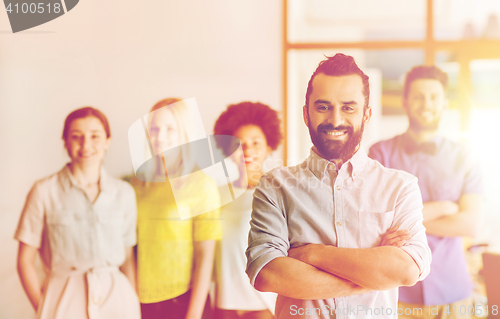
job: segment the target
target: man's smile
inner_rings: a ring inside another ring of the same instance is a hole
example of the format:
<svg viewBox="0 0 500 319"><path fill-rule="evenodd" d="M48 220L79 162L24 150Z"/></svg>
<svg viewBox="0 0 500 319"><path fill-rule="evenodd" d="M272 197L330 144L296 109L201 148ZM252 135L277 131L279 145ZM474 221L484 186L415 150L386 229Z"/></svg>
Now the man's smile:
<svg viewBox="0 0 500 319"><path fill-rule="evenodd" d="M327 135L328 138L333 139L343 139L348 133L348 131L346 130L322 130L323 133Z"/></svg>

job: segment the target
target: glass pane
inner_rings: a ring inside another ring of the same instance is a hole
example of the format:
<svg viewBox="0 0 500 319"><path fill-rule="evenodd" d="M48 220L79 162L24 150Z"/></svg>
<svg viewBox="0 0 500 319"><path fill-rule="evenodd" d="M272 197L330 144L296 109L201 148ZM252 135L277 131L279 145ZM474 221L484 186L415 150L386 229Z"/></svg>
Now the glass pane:
<svg viewBox="0 0 500 319"><path fill-rule="evenodd" d="M479 39L500 39L500 25L499 21L500 11L500 1L492 0L478 0L474 1L466 0L434 0L434 37L439 40Z"/></svg>
<svg viewBox="0 0 500 319"><path fill-rule="evenodd" d="M459 95L460 89L459 82L461 66L457 58L458 57L457 53L449 51L438 51L435 55L435 65L438 67L448 75L448 87L446 93L449 100L449 105L442 117L439 128L441 132L449 137L460 138L463 132L461 127L463 119L468 121L468 113L464 110L469 106L465 104L468 99L463 97L468 95L463 91Z"/></svg>
<svg viewBox="0 0 500 319"><path fill-rule="evenodd" d="M302 161L309 153L309 148L312 146L308 130L303 121L302 114L302 108L305 102L305 95L309 79L319 63L327 56L331 56L339 52L353 56L359 66L370 78L370 105L372 109L372 117L365 130L363 144L367 147L377 141L382 139L391 137L405 130L407 126L407 120L401 105L404 76L411 67L424 63L424 50L411 49L371 50L348 49L344 50L289 50L288 79L288 97L287 112L288 134L287 138L289 165L296 164Z"/></svg>
<svg viewBox="0 0 500 319"><path fill-rule="evenodd" d="M448 95L450 100L450 111L461 111L462 121L466 129L469 125L471 120L468 108L472 111L477 108L498 108L498 102L500 98L500 59L483 59L469 60L460 56L458 53L449 51L437 51L435 61L438 67L447 73L449 77ZM460 74L462 67L464 74Z"/></svg>
<svg viewBox="0 0 500 319"><path fill-rule="evenodd" d="M494 107L497 108L499 107L498 101L500 100L500 59L489 59L487 60L474 60L470 63L472 98L473 107L486 107L490 108Z"/></svg>
<svg viewBox="0 0 500 319"><path fill-rule="evenodd" d="M485 233L480 237L485 238L492 238L497 246L493 248L500 250L500 216L498 213L500 210L500 185L498 182L500 179L500 167L498 164L498 158L500 158L500 148L493 146L498 144L498 136L500 136L500 127L497 122L500 117L500 109L474 108L471 113L471 120L470 131L467 137L474 152L480 160L483 173L484 193L486 200L484 201Z"/></svg>
<svg viewBox="0 0 500 319"><path fill-rule="evenodd" d="M426 0L403 1L399 0L352 0L348 1L334 0L288 0L288 31L290 42L351 42L391 40L423 40L425 36L426 6Z"/></svg>
<svg viewBox="0 0 500 319"><path fill-rule="evenodd" d="M458 108L457 101L458 97L458 81L460 69L460 65L457 59L457 55L455 52L445 51L437 51L435 57L435 64L442 70L448 74L448 87L447 94L450 101L450 109Z"/></svg>

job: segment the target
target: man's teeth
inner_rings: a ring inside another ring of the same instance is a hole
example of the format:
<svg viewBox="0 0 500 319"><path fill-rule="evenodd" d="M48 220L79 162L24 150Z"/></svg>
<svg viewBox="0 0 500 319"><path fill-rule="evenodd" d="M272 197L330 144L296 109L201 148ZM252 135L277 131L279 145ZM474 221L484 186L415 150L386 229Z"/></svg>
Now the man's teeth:
<svg viewBox="0 0 500 319"><path fill-rule="evenodd" d="M345 131L324 131L328 134L334 136L339 136L345 134Z"/></svg>

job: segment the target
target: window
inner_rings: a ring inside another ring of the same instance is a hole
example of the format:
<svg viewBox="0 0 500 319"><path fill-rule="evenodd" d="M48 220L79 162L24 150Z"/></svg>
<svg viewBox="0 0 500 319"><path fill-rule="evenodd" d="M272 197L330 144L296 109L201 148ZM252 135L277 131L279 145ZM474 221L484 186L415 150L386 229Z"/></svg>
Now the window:
<svg viewBox="0 0 500 319"><path fill-rule="evenodd" d="M493 0L479 0L475 3L465 0L420 0L416 1L386 0L375 1L367 0L355 0L347 2L339 0L283 0L284 20L283 53L283 94L285 122L285 133L284 158L294 161L307 156L310 143L307 131L302 120L302 107L308 79L323 56L341 52L353 55L360 66L372 76L371 90L379 94L372 95L370 103L374 107L374 112L383 122L405 116L401 107L401 94L404 74L415 64L436 64L450 75L450 112L458 125L454 130L464 133L470 130L472 108L499 107L494 103L499 100L500 91L494 84L500 80L500 60L496 60L500 54L500 2ZM378 139L386 137L383 132L378 137L370 134L371 138Z"/></svg>

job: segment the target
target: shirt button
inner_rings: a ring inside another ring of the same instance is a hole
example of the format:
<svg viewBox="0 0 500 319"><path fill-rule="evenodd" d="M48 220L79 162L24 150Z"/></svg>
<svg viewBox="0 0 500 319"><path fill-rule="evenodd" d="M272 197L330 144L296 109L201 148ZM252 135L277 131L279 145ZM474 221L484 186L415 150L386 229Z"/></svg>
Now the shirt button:
<svg viewBox="0 0 500 319"><path fill-rule="evenodd" d="M356 176L356 173L354 171L353 176Z"/></svg>
<svg viewBox="0 0 500 319"><path fill-rule="evenodd" d="M342 226L342 224L339 220L337 223L338 226Z"/></svg>
<svg viewBox="0 0 500 319"><path fill-rule="evenodd" d="M97 304L98 305L102 303L103 299L102 295L101 297L100 295L99 297L93 296L92 300L94 304Z"/></svg>
<svg viewBox="0 0 500 319"><path fill-rule="evenodd" d="M340 190L340 186L336 186L336 189L339 190Z"/></svg>

